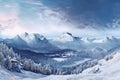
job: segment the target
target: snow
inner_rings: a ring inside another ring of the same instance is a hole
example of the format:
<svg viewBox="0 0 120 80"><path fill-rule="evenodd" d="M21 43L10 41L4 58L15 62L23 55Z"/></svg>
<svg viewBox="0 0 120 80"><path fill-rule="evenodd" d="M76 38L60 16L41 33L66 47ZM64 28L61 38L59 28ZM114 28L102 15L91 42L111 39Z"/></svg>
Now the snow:
<svg viewBox="0 0 120 80"><path fill-rule="evenodd" d="M18 49L24 50L28 50L39 53L47 53L51 51L52 52L57 50L60 49L50 43L45 37L40 34L36 33L30 33L32 34L27 33L23 33L23 34L15 36L14 38L10 39L4 39L3 42L4 42L10 46L10 47L14 47Z"/></svg>
<svg viewBox="0 0 120 80"><path fill-rule="evenodd" d="M22 73L12 72L9 71L2 67L0 67L0 80L38 80L43 77L45 77L45 75L35 73L27 71L22 71Z"/></svg>
<svg viewBox="0 0 120 80"><path fill-rule="evenodd" d="M58 62L61 62L67 60L67 58L54 58L52 59Z"/></svg>
<svg viewBox="0 0 120 80"><path fill-rule="evenodd" d="M120 73L120 67L119 69L120 65L120 50L119 52L115 52L117 53L112 57L114 58L105 62L100 61L102 62L100 63L104 65L102 67L101 65L101 70L103 74L110 75L114 74L114 75L118 73Z"/></svg>
<svg viewBox="0 0 120 80"><path fill-rule="evenodd" d="M89 37L82 37L81 40L86 43L90 43L90 42L88 38Z"/></svg>
<svg viewBox="0 0 120 80"><path fill-rule="evenodd" d="M117 52L112 52L114 53L113 58L107 61L104 59L103 59L99 61L99 65L97 65L84 71L83 73L86 74L87 73L91 73L89 74L93 73L93 71L97 68L99 68L99 70L97 74L98 75L102 75L104 77L103 80L119 80L120 78L119 74L120 76L120 67L119 69L120 65L120 51L115 51Z"/></svg>
<svg viewBox="0 0 120 80"><path fill-rule="evenodd" d="M102 39L98 40L94 40L93 43L104 43L104 40Z"/></svg>
<svg viewBox="0 0 120 80"><path fill-rule="evenodd" d="M50 39L50 40L45 38L45 37L37 33L33 33L29 34L30 33L25 33L21 35L19 35L15 38L14 38L10 41L9 39L4 41L4 40L2 41L8 43L10 45L14 46L19 49L27 49L31 51L38 52L42 52L40 53L46 52L48 53L49 51L53 52L57 50L60 49L70 49L78 51L80 51L84 49L86 49L90 51L93 48L98 47L102 48L106 50L110 50L110 49L119 47L120 43L120 39L113 36L105 37L100 39L98 38L81 37L77 37L72 35L71 33L67 32L64 33L60 36L54 39ZM56 47L56 50L55 49Z"/></svg>
<svg viewBox="0 0 120 80"><path fill-rule="evenodd" d="M99 64L91 68L89 68L85 71L84 72L79 74L65 75L46 75L48 76L44 75L38 74L27 71L22 71L22 73L11 72L1 67L0 68L0 80L119 80L120 78L120 67L119 69L120 65L120 51L113 52L116 53L113 56L113 58L107 61L105 59L101 59L99 62ZM94 70L97 70L98 67L99 69L98 73L93 73Z"/></svg>
<svg viewBox="0 0 120 80"><path fill-rule="evenodd" d="M115 52L111 53L113 58L112 58L108 60L103 59L99 60L98 65L92 67L85 70L81 73L80 74L64 75L47 75L37 74L32 72L26 71L22 71L22 73L11 72L2 67L0 67L0 80L120 80L120 50L116 50ZM84 42L82 43L89 43L89 45L84 45L86 47L84 48L90 47L90 49L85 49L86 51L87 52L92 54L89 55L97 56L100 57L101 55L101 53L107 53L107 47L113 48L116 47L120 47L115 44L114 43L120 44L118 41L120 40L112 36L113 37L106 37L103 39L95 39L92 41L89 40L89 38L81 38L81 40L79 40ZM38 34L31 34L25 33L24 35L20 36L21 38L22 39L28 43L31 43L29 42L39 39L37 40L42 40L46 39L42 36ZM74 42L74 38L75 39L72 35L73 34L66 32L68 33L65 33L58 38L57 37L57 41L66 42ZM61 57L63 58L54 58L52 59L58 62L66 61L68 59L65 57L76 55L70 52L64 56ZM85 59L79 61L75 61L73 64L67 65L63 65L66 67L78 65L83 63L91 59L87 59L83 58ZM70 47L74 47L71 43ZM84 46L82 45L78 45L79 47ZM112 42L109 42L109 41L113 41L113 44ZM78 44L78 42L75 43ZM90 52L94 52L92 53ZM108 43L107 42L108 40ZM100 44L102 45L99 45ZM114 45L116 46L113 46Z"/></svg>
<svg viewBox="0 0 120 80"><path fill-rule="evenodd" d="M102 38L97 38L93 37L95 38L83 37L78 37L74 36L70 33L65 33L63 34L59 37L55 38L57 39L53 39L49 42L52 44L56 46L61 49L70 49L78 51L80 51L84 49L89 50L89 51L94 48L97 47L103 48L105 51L110 50L110 49L119 47L120 43L120 39L113 36L107 36L106 38L106 36Z"/></svg>
<svg viewBox="0 0 120 80"><path fill-rule="evenodd" d="M115 64L117 65L112 64L114 65L110 65L113 67L108 66L104 67L103 66L104 72L96 74L90 73L84 73L76 75L77 74L69 75L50 75L46 76L39 74L34 73L25 71L24 73L16 73L18 74L14 73L11 74L4 72L6 74L2 75L1 74L1 70L0 73L0 78L2 76L1 80L119 80L120 79L120 75L119 77L120 73L119 65L120 65L119 63L118 65L117 61ZM9 75L9 79L8 77Z"/></svg>
<svg viewBox="0 0 120 80"><path fill-rule="evenodd" d="M16 76L13 75L15 74L10 74L12 73L8 71L0 66L0 80L17 80L19 78Z"/></svg>
<svg viewBox="0 0 120 80"><path fill-rule="evenodd" d="M64 65L63 67L69 67L78 65L83 63L91 59L86 59L88 58L81 60L80 61L76 61L72 64L68 65Z"/></svg>
<svg viewBox="0 0 120 80"><path fill-rule="evenodd" d="M47 76L43 78L40 78L40 80L119 80L120 78L120 51L116 51L114 55L113 54L113 59L112 59L108 61L107 61L104 59L100 60L99 63L101 65L98 65L88 69L89 70L82 72L84 73L79 74L75 75L77 74L69 75L53 75ZM93 73L91 72L95 69L99 68L100 68L100 71L97 73ZM89 72L91 73L88 73Z"/></svg>
<svg viewBox="0 0 120 80"><path fill-rule="evenodd" d="M74 40L72 34L68 32L63 33L60 37L59 37L55 39L55 41L64 42L69 42Z"/></svg>
<svg viewBox="0 0 120 80"><path fill-rule="evenodd" d="M109 37L100 38L102 39L97 39L93 40L93 43L105 43L110 40L114 40L113 41L118 39L113 36L107 36Z"/></svg>
<svg viewBox="0 0 120 80"><path fill-rule="evenodd" d="M30 34L26 32L20 35L21 39L22 39L26 42L29 43L33 43L31 42L36 41L36 39L43 40L45 39L45 37L37 33L34 33Z"/></svg>

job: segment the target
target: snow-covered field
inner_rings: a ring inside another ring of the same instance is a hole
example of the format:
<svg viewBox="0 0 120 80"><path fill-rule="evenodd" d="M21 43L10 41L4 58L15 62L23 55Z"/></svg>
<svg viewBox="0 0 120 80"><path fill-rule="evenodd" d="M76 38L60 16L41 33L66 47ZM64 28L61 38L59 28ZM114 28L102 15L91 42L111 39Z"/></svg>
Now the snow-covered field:
<svg viewBox="0 0 120 80"><path fill-rule="evenodd" d="M67 60L67 58L53 58L53 60L60 62Z"/></svg>
<svg viewBox="0 0 120 80"><path fill-rule="evenodd" d="M83 63L91 59L86 59L88 58L81 60L80 61L76 61L72 64L68 65L64 65L64 67L69 67L78 65Z"/></svg>
<svg viewBox="0 0 120 80"><path fill-rule="evenodd" d="M107 75L101 74L92 74L88 73L88 74L83 73L85 74L71 75L57 75L43 76L43 75L30 72L18 73L20 74L16 73L11 73L7 71L1 70L0 73L0 80L119 80L120 79L119 74L120 76L120 71L118 72L119 71L114 71L117 73L113 74L115 73L109 74L105 74Z"/></svg>

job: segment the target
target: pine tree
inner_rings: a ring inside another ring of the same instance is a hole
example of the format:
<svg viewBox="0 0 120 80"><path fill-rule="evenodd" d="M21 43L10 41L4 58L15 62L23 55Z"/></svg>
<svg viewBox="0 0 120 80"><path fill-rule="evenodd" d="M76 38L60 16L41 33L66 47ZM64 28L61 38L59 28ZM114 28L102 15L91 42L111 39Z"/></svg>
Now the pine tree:
<svg viewBox="0 0 120 80"><path fill-rule="evenodd" d="M2 52L0 52L0 65L3 65L4 60L4 56Z"/></svg>
<svg viewBox="0 0 120 80"><path fill-rule="evenodd" d="M10 70L12 69L12 65L11 61L9 57L7 57L6 60L5 64L6 62L6 68Z"/></svg>

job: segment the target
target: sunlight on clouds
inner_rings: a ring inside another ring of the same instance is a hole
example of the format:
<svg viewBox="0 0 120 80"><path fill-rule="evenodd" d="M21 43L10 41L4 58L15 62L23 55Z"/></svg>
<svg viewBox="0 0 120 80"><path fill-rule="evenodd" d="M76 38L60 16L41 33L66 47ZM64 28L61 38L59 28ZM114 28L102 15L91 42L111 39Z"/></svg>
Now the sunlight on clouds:
<svg viewBox="0 0 120 80"><path fill-rule="evenodd" d="M1 17L0 22L2 26L0 27L5 29L0 32L4 35L9 35L11 36L25 32L34 33L39 33L43 34L42 33L46 35L54 35L56 33L71 32L71 26L75 27L73 26L76 26L66 21L65 16L64 12L58 12L54 11L41 3L42 2L33 2L33 0L29 0L24 1L19 1L14 2L14 4L12 5L8 3L7 2L4 6L6 10L5 11L1 10L0 15L0 19ZM20 5L15 5L17 4L19 3L19 4ZM9 11L9 14L6 12ZM21 4L20 4L21 2L23 3ZM4 13L1 13L2 12Z"/></svg>
<svg viewBox="0 0 120 80"><path fill-rule="evenodd" d="M1 14L0 12L0 26L1 24L0 28L2 28L2 30L7 29L5 28L10 28L17 24L19 20L17 16L14 14L8 14L10 15L6 14ZM1 31L1 30L0 29L0 31Z"/></svg>
<svg viewBox="0 0 120 80"><path fill-rule="evenodd" d="M43 6L43 4L39 1L27 0L25 0L25 3L30 4L31 4L39 6Z"/></svg>
<svg viewBox="0 0 120 80"><path fill-rule="evenodd" d="M12 0L10 1L5 1L7 2L1 1L2 4L0 4L0 33L2 33L2 35L12 36L18 34L20 34L24 32L33 33L38 33L46 35L51 35L51 36L63 33L64 32L70 32L76 35L81 36L79 35L88 36L94 36L107 35L107 29L106 32L102 31L98 31L91 28L95 28L99 29L103 26L99 26L91 22L89 23L91 24L86 23L86 25L83 24L87 21L80 21L79 25L73 22L71 22L65 17L67 16L65 12L63 11L55 11L49 7L41 3L43 2L39 1L29 0L22 1L24 0L15 0L17 1ZM114 21L114 24L109 25L110 27L112 26L116 28L116 26L120 26L118 24L119 22ZM112 34L112 30L111 33L108 34ZM115 31L114 33L116 33Z"/></svg>
<svg viewBox="0 0 120 80"><path fill-rule="evenodd" d="M64 13L56 12L47 7L43 5L41 6L43 7L39 7L38 11L39 9L39 11L32 13L30 14L34 14L35 13L35 15L36 15L34 20L32 19L31 21L30 17L23 18L24 21L22 21L21 25L24 26L25 29L29 29L29 32L34 32L43 33L47 35L52 34L50 35L54 35L56 32L59 33L70 31L70 26L71 28L72 24L68 23L66 19L65 20L64 16L65 18ZM34 8L33 5L32 8Z"/></svg>
<svg viewBox="0 0 120 80"><path fill-rule="evenodd" d="M15 27L11 28L13 29L9 28L4 30L1 34L5 35L3 36L6 37L13 37L17 35L18 34L25 33L23 32L28 31L24 29L21 27L17 26Z"/></svg>
<svg viewBox="0 0 120 80"><path fill-rule="evenodd" d="M1 1L0 8L0 33L3 33L5 31L3 30L10 29L11 29L17 25L19 21L18 15L18 11L17 6L4 2L3 4Z"/></svg>

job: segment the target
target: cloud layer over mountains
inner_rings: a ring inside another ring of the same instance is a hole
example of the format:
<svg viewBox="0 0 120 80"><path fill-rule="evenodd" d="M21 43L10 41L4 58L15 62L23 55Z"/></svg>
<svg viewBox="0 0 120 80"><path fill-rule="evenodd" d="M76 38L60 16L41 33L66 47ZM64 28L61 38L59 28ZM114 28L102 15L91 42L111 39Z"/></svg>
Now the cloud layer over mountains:
<svg viewBox="0 0 120 80"><path fill-rule="evenodd" d="M117 34L115 31L119 29L120 22L119 17L120 19L120 8L119 10L120 5L120 1L118 0L75 0L63 0L65 1L57 0L51 0L53 1L45 0L40 0L42 1L36 0L24 0L26 1L20 0L0 0L0 32L2 36L11 36L8 34L14 35L19 34L25 32L33 33L34 32L40 33L44 34L48 36L49 35L54 36L55 34L59 34L63 32L71 32L78 35L96 35L96 34L105 35L109 34L110 35L114 33ZM102 30L106 31L103 34Z"/></svg>

